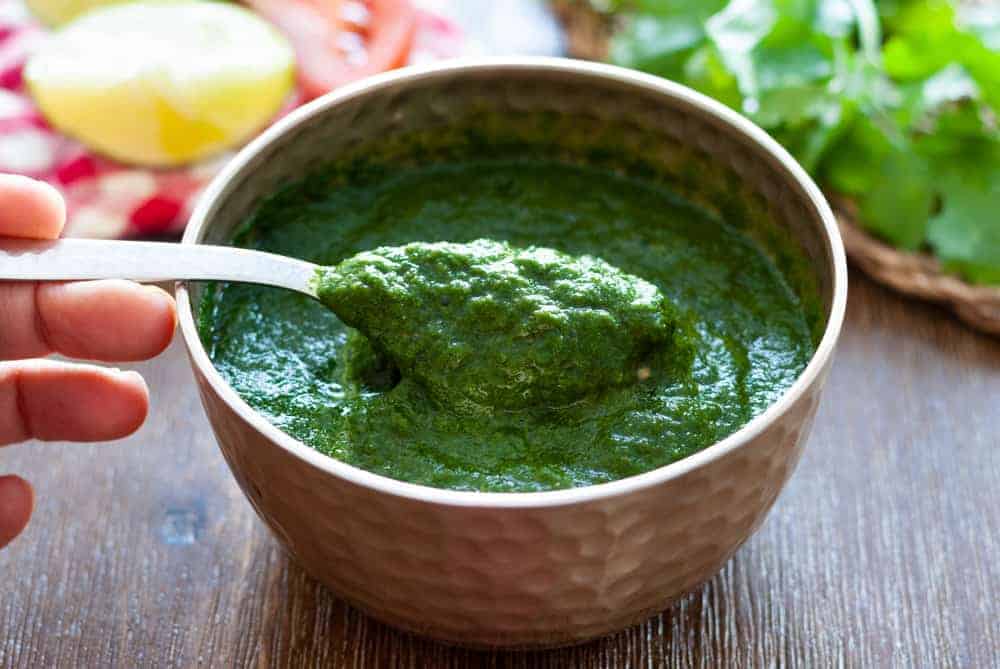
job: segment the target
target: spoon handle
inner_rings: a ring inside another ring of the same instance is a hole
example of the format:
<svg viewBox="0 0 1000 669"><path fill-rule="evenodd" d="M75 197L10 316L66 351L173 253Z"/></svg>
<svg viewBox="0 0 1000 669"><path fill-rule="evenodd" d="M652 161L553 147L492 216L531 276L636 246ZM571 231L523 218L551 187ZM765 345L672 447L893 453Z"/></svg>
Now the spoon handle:
<svg viewBox="0 0 1000 669"><path fill-rule="evenodd" d="M0 237L0 281L52 281L120 278L144 282L157 282L173 280L213 280L248 283L281 287L316 297L313 280L318 266L296 259L263 252L231 247L152 242L64 239L53 241L35 241Z"/></svg>

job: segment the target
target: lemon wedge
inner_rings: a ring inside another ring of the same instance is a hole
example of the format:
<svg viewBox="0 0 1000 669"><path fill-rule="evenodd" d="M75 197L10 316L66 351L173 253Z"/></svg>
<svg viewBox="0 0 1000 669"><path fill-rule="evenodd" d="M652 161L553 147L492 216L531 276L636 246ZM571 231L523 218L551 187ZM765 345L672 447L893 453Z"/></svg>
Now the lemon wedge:
<svg viewBox="0 0 1000 669"><path fill-rule="evenodd" d="M245 141L275 115L292 88L294 76L294 52L282 36L263 20L236 5L198 0L157 0L114 5L90 11L52 35L29 59L24 76L39 108L55 127L101 153L121 161L150 166L169 166L195 161Z"/></svg>
<svg viewBox="0 0 1000 669"><path fill-rule="evenodd" d="M89 10L101 6L122 2L128 0L26 0L26 4L33 14L48 26L58 26L71 20Z"/></svg>

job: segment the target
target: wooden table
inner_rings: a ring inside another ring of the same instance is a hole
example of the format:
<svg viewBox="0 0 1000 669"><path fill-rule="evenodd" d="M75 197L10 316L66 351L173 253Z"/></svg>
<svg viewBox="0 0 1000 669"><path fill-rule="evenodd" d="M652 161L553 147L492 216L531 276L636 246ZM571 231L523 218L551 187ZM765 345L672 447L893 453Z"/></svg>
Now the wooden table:
<svg viewBox="0 0 1000 669"><path fill-rule="evenodd" d="M567 650L533 653L481 653L448 648L394 631L349 608L290 562L241 495L213 441L179 341L159 360L141 366L153 393L153 414L139 435L116 445L29 444L0 451L0 470L24 473L39 489L38 509L26 533L0 554L0 667L280 666L445 667L794 666L992 667L1000 661L1000 341L972 333L937 308L906 301L855 275L839 353L804 460L764 526L715 579L665 613L616 636Z"/></svg>

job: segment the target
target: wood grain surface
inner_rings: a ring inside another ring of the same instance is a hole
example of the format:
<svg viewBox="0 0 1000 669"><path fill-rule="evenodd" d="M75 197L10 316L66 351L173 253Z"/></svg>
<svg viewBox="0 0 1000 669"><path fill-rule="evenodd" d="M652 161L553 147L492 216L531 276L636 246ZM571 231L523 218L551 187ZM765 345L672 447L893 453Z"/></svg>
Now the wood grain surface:
<svg viewBox="0 0 1000 669"><path fill-rule="evenodd" d="M0 472L19 472L34 481L39 496L36 514L26 533L0 554L0 667L319 667L704 667L717 666L1000 667L1000 341L973 333L939 309L904 300L855 275L841 346L804 460L764 526L715 579L670 610L614 637L565 650L531 653L485 653L452 649L394 631L351 609L292 564L255 516L230 476L203 415L179 341L159 360L139 366L149 379L155 408L146 426L134 438L112 445L27 444L0 450Z"/></svg>

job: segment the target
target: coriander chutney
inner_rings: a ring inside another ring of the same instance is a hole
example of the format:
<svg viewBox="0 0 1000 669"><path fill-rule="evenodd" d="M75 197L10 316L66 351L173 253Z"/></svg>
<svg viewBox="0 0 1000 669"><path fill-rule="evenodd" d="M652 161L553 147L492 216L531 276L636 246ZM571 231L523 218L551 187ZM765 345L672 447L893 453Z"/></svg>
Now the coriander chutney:
<svg viewBox="0 0 1000 669"><path fill-rule="evenodd" d="M517 412L541 414L584 401L608 389L642 381L674 364L678 370L688 368L690 335L684 336L675 307L651 284L591 256L574 257L543 247L517 249L505 243L482 239L468 243L418 242L361 253L318 273L318 296L346 325L355 328L358 345L370 344L369 367L344 365L348 377L363 381L373 370L395 368L398 377L414 381L434 400L435 409L477 415Z"/></svg>
<svg viewBox="0 0 1000 669"><path fill-rule="evenodd" d="M654 469L695 453L734 432L776 400L804 369L814 350L809 301L793 290L764 249L735 220L726 220L683 199L664 184L612 169L540 157L487 159L461 158L370 169L330 169L281 189L257 208L233 240L237 244L339 268L319 278L319 293L344 320L318 302L286 290L238 284L214 284L201 299L200 331L214 365L237 392L275 425L320 452L377 474L431 486L474 491L542 491L608 482Z"/></svg>

